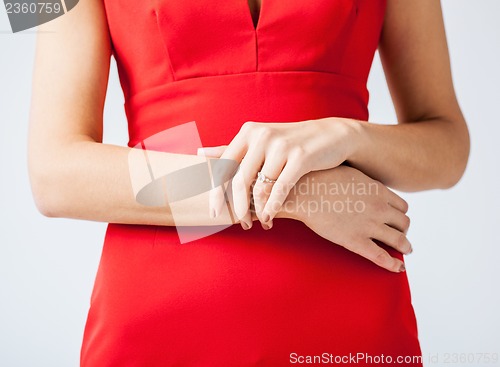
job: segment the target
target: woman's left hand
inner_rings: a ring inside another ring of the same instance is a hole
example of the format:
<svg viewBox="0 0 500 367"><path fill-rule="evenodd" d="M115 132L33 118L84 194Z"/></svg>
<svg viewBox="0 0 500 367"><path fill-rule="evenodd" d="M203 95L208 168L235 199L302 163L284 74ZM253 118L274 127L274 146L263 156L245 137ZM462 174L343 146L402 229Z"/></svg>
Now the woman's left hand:
<svg viewBox="0 0 500 367"><path fill-rule="evenodd" d="M353 120L338 118L326 118L322 119L288 123L246 122L228 146L203 148L200 154L234 160L240 165L238 171L232 179L232 194L235 214L241 222L243 228L248 230L252 225L250 209L251 191L253 189L253 199L257 217L266 229L272 227L272 220L279 210L292 188L301 177L309 172L333 168L343 163L350 155L354 147L351 137L354 131ZM212 217L217 217L225 203L224 188L218 187L210 192L210 209ZM259 172L264 175L261 180L256 180Z"/></svg>

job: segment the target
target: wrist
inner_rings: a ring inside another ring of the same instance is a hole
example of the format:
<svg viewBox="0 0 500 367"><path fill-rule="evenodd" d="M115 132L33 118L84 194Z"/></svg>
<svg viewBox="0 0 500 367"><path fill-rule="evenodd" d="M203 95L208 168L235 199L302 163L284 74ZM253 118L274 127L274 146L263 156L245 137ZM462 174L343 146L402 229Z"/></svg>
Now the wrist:
<svg viewBox="0 0 500 367"><path fill-rule="evenodd" d="M341 119L344 126L345 132L344 138L347 143L345 158L346 163L351 163L356 161L363 146L363 142L366 134L365 129L367 122L357 120L353 119Z"/></svg>
<svg viewBox="0 0 500 367"><path fill-rule="evenodd" d="M366 123L358 120L347 118L330 117L317 120L316 129L316 133L320 140L319 145L326 147L325 155L330 157L328 164L332 165L328 168L333 168L345 161L350 160L358 154L362 144L363 127Z"/></svg>

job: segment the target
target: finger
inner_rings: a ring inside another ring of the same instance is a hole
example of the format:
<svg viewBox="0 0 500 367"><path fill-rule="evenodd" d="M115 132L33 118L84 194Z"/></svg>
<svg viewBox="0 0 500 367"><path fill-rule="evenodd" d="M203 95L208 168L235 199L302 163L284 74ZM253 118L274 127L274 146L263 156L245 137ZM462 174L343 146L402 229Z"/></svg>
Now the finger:
<svg viewBox="0 0 500 367"><path fill-rule="evenodd" d="M250 148L241 163L240 168L233 179L232 188L234 211L237 218L243 221L249 219L250 210L250 189L256 176L262 165L264 157L264 152L259 148ZM251 221L245 222L249 228L251 225Z"/></svg>
<svg viewBox="0 0 500 367"><path fill-rule="evenodd" d="M271 192L274 183L269 183L257 181L253 188L253 197L255 213L262 226L266 230L272 228L272 221L269 220L265 223L262 218L262 212Z"/></svg>
<svg viewBox="0 0 500 367"><path fill-rule="evenodd" d="M264 218L263 215L265 207L272 192L275 183L268 182L264 182L257 180L255 184L253 193L256 212L258 218L264 226L265 229L272 227L271 218ZM274 180L280 176L286 163L286 155L281 151L271 152L266 155L265 161L261 169L262 174L269 179Z"/></svg>
<svg viewBox="0 0 500 367"><path fill-rule="evenodd" d="M238 163L240 163L244 156L246 151L246 144L243 144L241 136L236 136L226 148L220 157L222 159L232 160ZM224 199L223 190L215 188L211 190L209 197L209 209L210 215L214 214L216 218L222 211L224 204ZM221 176L225 174L220 172L216 174Z"/></svg>
<svg viewBox="0 0 500 367"><path fill-rule="evenodd" d="M241 162L247 151L250 144L250 132L249 128L243 128L243 126L230 143L226 148L220 158L225 159L232 159L238 162Z"/></svg>
<svg viewBox="0 0 500 367"><path fill-rule="evenodd" d="M377 265L385 269L396 273L405 271L405 267L404 263L400 260L391 256L390 254L372 241L368 240L367 242L357 246L345 247L355 253L371 261Z"/></svg>
<svg viewBox="0 0 500 367"><path fill-rule="evenodd" d="M238 221L234 213L233 197L232 192L232 186L230 182L227 185L225 192L225 200L227 204L227 208L233 224L236 224ZM240 224L243 229L246 230L250 229L252 226L253 219L250 214L250 218L245 218L244 217L245 221L240 221ZM247 224L250 223L250 226Z"/></svg>
<svg viewBox="0 0 500 367"><path fill-rule="evenodd" d="M225 202L224 187L221 185L211 189L209 192L209 214L210 218L217 218L220 213L222 212Z"/></svg>
<svg viewBox="0 0 500 367"><path fill-rule="evenodd" d="M273 219L279 211L290 192L297 182L303 175L297 165L293 163L287 163L284 167L276 182L273 187L262 214L263 220L265 222Z"/></svg>
<svg viewBox="0 0 500 367"><path fill-rule="evenodd" d="M382 242L391 247L404 254L408 254L412 252L412 248L411 244L404 233L385 224L380 226L377 235L373 238Z"/></svg>
<svg viewBox="0 0 500 367"><path fill-rule="evenodd" d="M243 229L246 230L250 229L252 227L253 223L250 210L245 215L240 221L240 224Z"/></svg>
<svg viewBox="0 0 500 367"><path fill-rule="evenodd" d="M386 224L405 234L407 234L408 230L410 226L410 218L401 211L389 205L388 216L388 220L384 223Z"/></svg>
<svg viewBox="0 0 500 367"><path fill-rule="evenodd" d="M198 156L202 156L214 158L220 158L226 149L228 145L221 145L223 146L208 147L204 147L198 148L197 153Z"/></svg>
<svg viewBox="0 0 500 367"><path fill-rule="evenodd" d="M389 205L390 205L396 209L400 210L401 212L405 214L408 212L409 206L407 202L398 195L391 190L387 188L388 196L388 201Z"/></svg>

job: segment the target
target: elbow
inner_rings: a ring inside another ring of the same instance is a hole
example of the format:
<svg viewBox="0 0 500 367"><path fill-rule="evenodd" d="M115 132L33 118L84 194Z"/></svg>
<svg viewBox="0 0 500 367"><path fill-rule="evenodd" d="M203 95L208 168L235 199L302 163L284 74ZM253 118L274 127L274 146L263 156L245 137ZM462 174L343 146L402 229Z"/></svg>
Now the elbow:
<svg viewBox="0 0 500 367"><path fill-rule="evenodd" d="M448 173L444 179L442 184L441 189L449 189L457 185L463 177L466 170L469 158L470 152L470 136L467 128L465 124L465 128L459 139L457 141L455 148L450 154L450 158L448 162Z"/></svg>
<svg viewBox="0 0 500 367"><path fill-rule="evenodd" d="M39 212L40 213L44 216L50 218L56 218L60 217L55 213L57 213L50 204L40 199L35 199L35 204Z"/></svg>
<svg viewBox="0 0 500 367"><path fill-rule="evenodd" d="M453 188L455 186L460 182L465 172L466 166L466 162L462 165L454 168L454 172L445 180L440 188L444 190Z"/></svg>
<svg viewBox="0 0 500 367"><path fill-rule="evenodd" d="M36 208L43 216L53 218L61 217L62 215L63 209L60 198L61 193L56 184L57 178L47 171L43 172L37 172L38 170L30 168L29 172L31 188L34 201Z"/></svg>
<svg viewBox="0 0 500 367"><path fill-rule="evenodd" d="M457 185L459 183L463 176L465 172L465 165L463 169L454 168L454 172L450 174L444 179L442 183L438 188L444 190L450 189Z"/></svg>
<svg viewBox="0 0 500 367"><path fill-rule="evenodd" d="M44 187L41 183L32 183L32 190L34 202L37 209L42 215L46 217L55 218L60 217L59 212L60 211L56 203L51 198L53 195L48 187Z"/></svg>
<svg viewBox="0 0 500 367"><path fill-rule="evenodd" d="M59 218L62 216L58 214L58 210L57 207L53 205L54 204L50 202L44 198L37 196L34 197L35 204L38 211L44 216L50 218Z"/></svg>

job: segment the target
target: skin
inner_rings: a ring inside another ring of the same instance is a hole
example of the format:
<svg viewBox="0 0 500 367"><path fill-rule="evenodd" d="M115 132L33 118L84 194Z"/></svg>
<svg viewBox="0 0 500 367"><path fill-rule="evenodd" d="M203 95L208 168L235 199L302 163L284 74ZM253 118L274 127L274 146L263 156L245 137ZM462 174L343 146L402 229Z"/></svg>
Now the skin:
<svg viewBox="0 0 500 367"><path fill-rule="evenodd" d="M248 0L249 10L252 17L252 20L255 28L257 25L260 14L260 10L262 2L262 0Z"/></svg>
<svg viewBox="0 0 500 367"><path fill-rule="evenodd" d="M240 222L247 229L259 218L268 229L272 226L272 218L290 218L302 221L319 235L362 256L393 272L404 271L403 263L390 255L372 240L379 240L405 254L412 251L406 235L409 225L406 202L384 186L413 190L453 186L462 174L468 157L468 133L453 91L439 2L432 0L413 0L399 6L397 0L389 0L387 17L380 49L387 76L401 123L396 126L380 126L332 117L331 130L326 129L328 119L291 124L248 123L228 146L208 149L205 156L221 157L235 151L246 153L263 142L256 137L269 139L270 147L284 149L286 162L295 162L298 169L289 181L298 185L312 179L316 182L346 184L354 182L379 185L377 193L363 198L367 208L361 213L306 213L293 203L298 201L317 202L321 199L309 189L303 194L292 194L268 200L278 185L257 183L252 187L256 172L249 180L233 180L233 196L227 207L218 203L214 191L175 203L175 224L172 206L155 207L140 205L135 199L138 189L137 182L146 182L148 178L144 163L144 152L102 143L103 113L111 53L111 48L103 5L99 0L81 1L70 13L41 27L37 42L29 136L29 170L34 198L39 209L45 216L75 218L116 223L162 225L214 225ZM156 177L206 161L207 157L153 152L147 153ZM246 203L252 189L258 217L249 213ZM263 205L278 201L279 207L273 205L269 220L263 220ZM292 138L307 135L314 143L306 147ZM330 201L353 199L336 194ZM217 209L216 215L209 215L209 204ZM282 176L269 170L265 174L273 178ZM273 151L265 151L266 163L272 155ZM354 167L339 166L345 160ZM315 158L325 155L330 158L319 161ZM256 148L254 158L263 155ZM281 137L289 137L283 146ZM294 185L281 185L290 190ZM238 147L238 139L244 142Z"/></svg>

